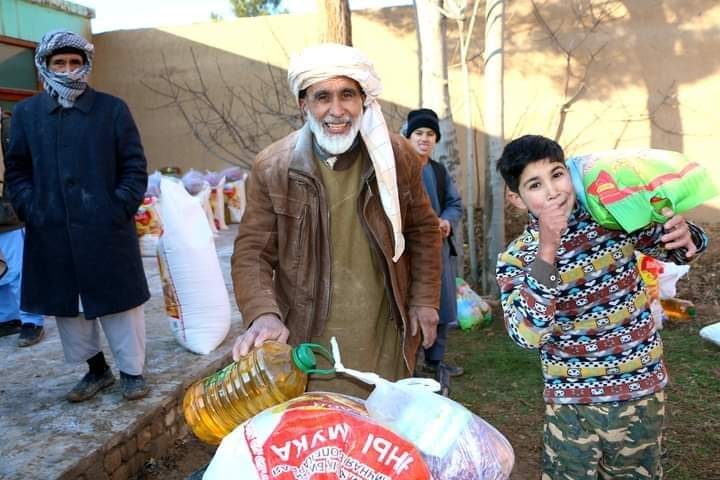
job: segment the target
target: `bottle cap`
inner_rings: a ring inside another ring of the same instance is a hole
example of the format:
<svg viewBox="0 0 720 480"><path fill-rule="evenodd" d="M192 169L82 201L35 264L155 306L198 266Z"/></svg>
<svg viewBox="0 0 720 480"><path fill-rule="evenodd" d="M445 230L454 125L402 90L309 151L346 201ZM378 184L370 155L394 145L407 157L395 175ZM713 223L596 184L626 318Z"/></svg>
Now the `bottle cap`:
<svg viewBox="0 0 720 480"><path fill-rule="evenodd" d="M317 364L315 356L311 346L308 344L300 344L300 345L292 349L292 358L296 366L304 373L308 373L316 368Z"/></svg>
<svg viewBox="0 0 720 480"><path fill-rule="evenodd" d="M694 318L696 315L696 310L695 306L688 306L686 311L689 316Z"/></svg>

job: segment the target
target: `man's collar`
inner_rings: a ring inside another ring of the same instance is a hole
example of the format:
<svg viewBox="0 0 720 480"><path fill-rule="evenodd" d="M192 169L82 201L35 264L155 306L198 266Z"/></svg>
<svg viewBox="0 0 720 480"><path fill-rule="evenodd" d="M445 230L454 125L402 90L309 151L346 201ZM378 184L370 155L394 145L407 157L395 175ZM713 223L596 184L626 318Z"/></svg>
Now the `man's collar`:
<svg viewBox="0 0 720 480"><path fill-rule="evenodd" d="M88 113L92 107L96 96L96 92L92 88L88 86L81 96L79 96L75 102L74 106L71 108L76 108L84 113ZM54 112L57 108L62 108L58 101L46 92L44 92L42 96L45 109L49 114Z"/></svg>

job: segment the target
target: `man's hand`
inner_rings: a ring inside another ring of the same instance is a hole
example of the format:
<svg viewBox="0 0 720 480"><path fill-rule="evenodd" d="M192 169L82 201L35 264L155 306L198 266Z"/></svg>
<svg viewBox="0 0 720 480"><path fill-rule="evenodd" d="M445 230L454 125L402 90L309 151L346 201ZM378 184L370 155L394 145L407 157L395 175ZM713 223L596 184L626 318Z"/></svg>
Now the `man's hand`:
<svg viewBox="0 0 720 480"><path fill-rule="evenodd" d="M423 348L430 348L435 341L437 334L437 326L439 319L438 312L436 309L429 307L423 307L419 306L415 307L411 306L409 309L408 315L410 323L411 333L412 337L416 335L418 331L418 324L421 330L423 339Z"/></svg>
<svg viewBox="0 0 720 480"><path fill-rule="evenodd" d="M665 233L660 239L664 244L665 249L672 250L682 248L687 248L686 257L691 258L697 252L697 248L692 239L691 233L686 221L680 214L676 216L672 209L665 207L661 213L668 218L664 224Z"/></svg>
<svg viewBox="0 0 720 480"><path fill-rule="evenodd" d="M558 194L555 198L548 200L542 211L539 214L539 258L552 265L555 265L556 255L556 251L560 247L562 234L567 229L568 221L567 209L561 206L567 199L567 194Z"/></svg>
<svg viewBox="0 0 720 480"><path fill-rule="evenodd" d="M445 219L440 218L439 221L439 228L441 232L443 238L447 238L450 235L451 231L451 225L449 221Z"/></svg>
<svg viewBox="0 0 720 480"><path fill-rule="evenodd" d="M247 355L252 348L261 346L266 340L273 340L286 343L289 336L289 331L276 314L263 314L256 318L252 323L249 329L237 338L233 347L233 360L236 361L241 357Z"/></svg>

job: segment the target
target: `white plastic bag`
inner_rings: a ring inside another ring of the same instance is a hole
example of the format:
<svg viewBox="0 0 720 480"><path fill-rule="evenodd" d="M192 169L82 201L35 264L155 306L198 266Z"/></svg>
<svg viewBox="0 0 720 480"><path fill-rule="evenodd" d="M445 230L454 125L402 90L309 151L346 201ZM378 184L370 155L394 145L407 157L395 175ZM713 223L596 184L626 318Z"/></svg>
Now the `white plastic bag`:
<svg viewBox="0 0 720 480"><path fill-rule="evenodd" d="M705 326L701 329L699 333L702 338L712 344L716 347L720 348L720 322Z"/></svg>
<svg viewBox="0 0 720 480"><path fill-rule="evenodd" d="M179 183L163 178L161 182L162 200L161 205L164 230L159 243L158 257L168 319L174 336L182 346L196 353L207 354L214 350L224 339L230 329L230 302L216 252L212 234L202 208L197 198L191 197Z"/></svg>
<svg viewBox="0 0 720 480"><path fill-rule="evenodd" d="M683 277L688 274L690 267L689 265L679 265L669 262L661 262L663 266L663 269L659 276L658 285L659 283L659 293L660 299L667 299L674 298L677 293L677 282Z"/></svg>
<svg viewBox="0 0 720 480"><path fill-rule="evenodd" d="M492 426L458 403L435 393L426 386L401 381L393 383L381 378L377 374L347 369L342 364L337 343L332 337L333 354L336 372L344 373L369 384L374 384L375 388L366 401L365 405L370 417L412 443L419 449L434 479L453 480L467 479L486 480L508 480L514 464L514 452L508 440Z"/></svg>

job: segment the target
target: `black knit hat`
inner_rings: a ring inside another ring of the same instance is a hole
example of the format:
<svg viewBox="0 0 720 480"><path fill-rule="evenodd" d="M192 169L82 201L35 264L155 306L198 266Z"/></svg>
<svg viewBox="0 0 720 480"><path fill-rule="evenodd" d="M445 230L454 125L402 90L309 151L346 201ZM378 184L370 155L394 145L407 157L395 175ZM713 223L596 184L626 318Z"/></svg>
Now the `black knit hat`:
<svg viewBox="0 0 720 480"><path fill-rule="evenodd" d="M88 61L86 52L82 49L70 46L64 46L55 49L49 54L46 57L46 62L49 63L50 59L54 56L60 54L75 54L80 55L83 59L83 63L87 63Z"/></svg>
<svg viewBox="0 0 720 480"><path fill-rule="evenodd" d="M405 135L407 139L411 136L412 132L419 128L430 128L436 135L436 141L439 141L441 137L439 126L439 122L437 114L433 110L425 108L409 111L407 119L407 126Z"/></svg>

